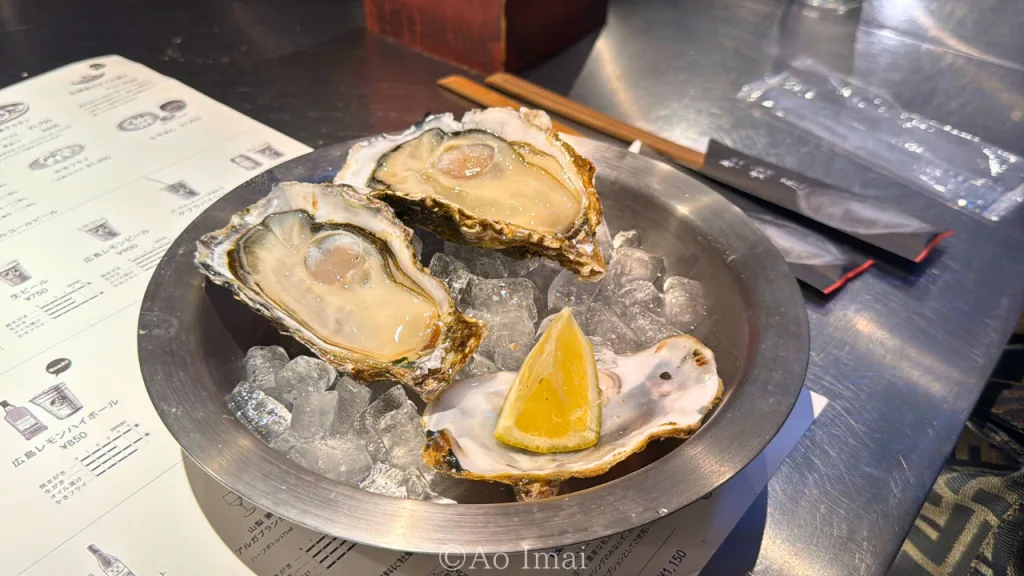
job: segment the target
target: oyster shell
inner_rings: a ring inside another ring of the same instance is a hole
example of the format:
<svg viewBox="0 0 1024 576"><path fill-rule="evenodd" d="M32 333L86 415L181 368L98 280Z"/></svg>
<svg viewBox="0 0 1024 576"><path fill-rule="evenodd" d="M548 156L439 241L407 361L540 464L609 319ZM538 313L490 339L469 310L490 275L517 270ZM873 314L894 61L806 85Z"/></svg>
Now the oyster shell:
<svg viewBox="0 0 1024 576"><path fill-rule="evenodd" d="M386 134L355 143L334 182L371 188L372 194L390 204L402 219L431 230L449 241L500 250L513 257L537 255L557 260L562 266L587 279L597 279L605 272L605 259L594 238L602 217L602 208L594 188L594 166L558 137L545 112L525 109L492 108L467 112L459 122L450 114L433 115L400 134Z"/></svg>
<svg viewBox="0 0 1024 576"><path fill-rule="evenodd" d="M456 381L440 399L427 405L423 416L429 440L423 455L426 462L437 469L457 477L506 483L539 495L554 494L551 485L573 477L590 477L602 474L632 454L641 451L653 439L689 436L699 428L705 417L721 398L723 388L711 350L690 335L669 337L643 352L617 357L616 368L599 371L602 400L600 439L594 447L574 452L543 454L513 448L497 441L493 432L504 400L516 377L516 372L504 372Z"/></svg>
<svg viewBox="0 0 1024 576"><path fill-rule="evenodd" d="M363 380L394 380L407 384L428 401L438 395L473 354L485 334L482 324L459 313L444 283L430 275L417 261L411 245L412 231L401 224L387 205L345 185L285 183L276 185L268 196L232 217L227 227L203 236L197 245L196 264L211 280L232 290L237 298L274 322L281 330L295 337L326 362Z"/></svg>

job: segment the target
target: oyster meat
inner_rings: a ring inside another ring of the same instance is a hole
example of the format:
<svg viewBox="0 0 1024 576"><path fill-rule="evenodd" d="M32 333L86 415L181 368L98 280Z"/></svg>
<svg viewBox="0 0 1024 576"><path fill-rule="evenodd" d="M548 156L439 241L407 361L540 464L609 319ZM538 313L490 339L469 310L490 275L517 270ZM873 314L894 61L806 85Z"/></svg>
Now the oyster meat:
<svg viewBox="0 0 1024 576"><path fill-rule="evenodd" d="M629 456L642 450L654 439L673 437L682 438L693 434L722 396L723 388L711 350L690 335L669 337L643 352L617 357L615 368L599 371L602 408L600 438L594 447L573 452L543 454L517 449L499 442L495 437L494 430L503 402L516 377L516 372L504 372L456 381L437 401L428 404L423 416L429 440L423 455L426 462L437 469L457 477L506 483L516 486L521 497L525 488L537 494L552 494L551 485L573 477L590 477L602 474Z"/></svg>
<svg viewBox="0 0 1024 576"><path fill-rule="evenodd" d="M444 389L477 349L485 331L482 324L459 313L445 285L426 271L416 259L411 245L412 231L405 227L386 204L350 187L327 184L284 183L276 185L267 197L232 217L227 227L204 236L198 243L196 264L212 281L233 290L235 296L275 323L281 330L295 337L326 362L363 380L395 380L411 386L426 400L433 399Z"/></svg>
<svg viewBox="0 0 1024 576"><path fill-rule="evenodd" d="M605 272L605 259L595 239L603 212L594 187L594 166L558 137L546 112L524 109L494 108L468 111L459 122L450 114L432 115L401 134L386 134L355 143L334 182L370 188L374 196L390 204L402 219L428 229L450 241L503 251L513 257L536 255L552 258L584 279L597 279Z"/></svg>

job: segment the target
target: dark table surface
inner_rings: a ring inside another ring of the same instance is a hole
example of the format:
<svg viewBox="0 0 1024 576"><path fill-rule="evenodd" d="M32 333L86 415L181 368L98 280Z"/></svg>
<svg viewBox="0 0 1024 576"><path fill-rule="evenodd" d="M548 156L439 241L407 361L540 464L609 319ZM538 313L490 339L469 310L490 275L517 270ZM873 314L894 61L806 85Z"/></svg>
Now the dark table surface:
<svg viewBox="0 0 1024 576"><path fill-rule="evenodd" d="M1021 153L1024 146L1024 4L1006 0L965 3L949 0L869 0L861 10L835 17L785 2L745 0L614 0L605 29L524 76L596 108L671 139L707 135L769 160L889 201L954 229L956 233L924 265L908 272L883 263L826 301L807 292L812 342L807 386L832 400L705 571L710 574L877 574L887 570L972 407L1024 305L1024 258L1021 214L997 225L967 217L790 131L756 117L733 97L741 85L777 70L786 59L802 53L886 89L901 105ZM0 87L89 56L115 53L153 67L313 147L405 127L429 112L460 110L465 105L434 86L436 78L460 70L364 34L360 2L331 0L280 2L269 0L97 0L89 1L0 0Z"/></svg>

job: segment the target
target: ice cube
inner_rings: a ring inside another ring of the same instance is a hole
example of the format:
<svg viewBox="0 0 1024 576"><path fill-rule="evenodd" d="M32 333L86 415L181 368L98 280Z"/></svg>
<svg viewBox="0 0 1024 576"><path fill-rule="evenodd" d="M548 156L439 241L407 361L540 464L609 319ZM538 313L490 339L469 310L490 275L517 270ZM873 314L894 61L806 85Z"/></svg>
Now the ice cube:
<svg viewBox="0 0 1024 576"><path fill-rule="evenodd" d="M608 277L603 284L607 284L610 279L621 284L628 278L634 278L648 281L656 285L665 270L664 259L637 248L624 247L616 251L608 268Z"/></svg>
<svg viewBox="0 0 1024 576"><path fill-rule="evenodd" d="M625 230L617 233L614 237L612 242L614 249L617 249L625 247L634 248L641 248L641 240L639 232L636 230Z"/></svg>
<svg viewBox="0 0 1024 576"><path fill-rule="evenodd" d="M587 335L599 338L606 343L618 354L629 354L640 349L636 335L628 324L623 321L610 307L600 303L592 303L587 310Z"/></svg>
<svg viewBox="0 0 1024 576"><path fill-rule="evenodd" d="M614 248L613 240L607 223L602 219L601 223L595 231L596 241L605 259L611 258Z"/></svg>
<svg viewBox="0 0 1024 576"><path fill-rule="evenodd" d="M522 276L532 281L538 289L538 296L537 303L538 311L544 311L547 307L547 296L548 290L552 282L562 270L561 266L555 261L544 258L536 258L537 265L535 266Z"/></svg>
<svg viewBox="0 0 1024 576"><path fill-rule="evenodd" d="M509 259L509 277L527 279L534 283L534 302L536 308L541 315L547 308L546 296L548 286L561 269L557 262L543 258L535 257L522 260Z"/></svg>
<svg viewBox="0 0 1024 576"><path fill-rule="evenodd" d="M388 461L393 467L403 470L413 470L422 462L422 451L426 442L424 429L421 418L414 406L410 403L395 411L389 413L382 417L379 430L387 451Z"/></svg>
<svg viewBox="0 0 1024 576"><path fill-rule="evenodd" d="M457 260L443 253L438 252L432 257L429 267L430 273L445 283L454 301L458 302L462 295L467 284L472 276L466 266Z"/></svg>
<svg viewBox="0 0 1024 576"><path fill-rule="evenodd" d="M292 449L288 456L298 463L311 470L327 477L354 487L370 473L373 463L363 446L349 438L336 438L330 437L306 444L299 444Z"/></svg>
<svg viewBox="0 0 1024 576"><path fill-rule="evenodd" d="M300 443L300 440L292 431L288 430L269 443L270 447L279 452L286 454L295 446Z"/></svg>
<svg viewBox="0 0 1024 576"><path fill-rule="evenodd" d="M334 420L332 425L331 434L338 436L344 436L355 433L355 423L359 414L367 407L371 394L370 388L360 384L345 375L338 380L335 390L338 394L338 400Z"/></svg>
<svg viewBox="0 0 1024 576"><path fill-rule="evenodd" d="M524 310L532 323L537 321L538 315L535 301L536 287L530 280L523 278L511 278L493 279L471 278L462 301L464 306L493 314L498 314L515 309Z"/></svg>
<svg viewBox="0 0 1024 576"><path fill-rule="evenodd" d="M232 412L240 422L244 424L248 429L260 438L269 443L282 434L288 429L291 419L291 414L281 403L267 395L248 382L244 381L239 383L233 391L226 399Z"/></svg>
<svg viewBox="0 0 1024 576"><path fill-rule="evenodd" d="M400 384L395 384L369 404L363 412L357 417L355 429L356 435L365 441L368 452L376 462L387 462L387 450L383 441L381 423L384 417L388 414L399 410L406 406L411 406L414 411L416 406L411 402Z"/></svg>
<svg viewBox="0 0 1024 576"><path fill-rule="evenodd" d="M336 376L335 369L321 360L310 356L298 356L286 364L277 374L275 380L275 386L280 389L280 394L288 401L294 404L301 396L308 392L319 391L325 391L332 383Z"/></svg>
<svg viewBox="0 0 1024 576"><path fill-rule="evenodd" d="M283 388L276 386L272 386L263 390L268 396L278 401L290 411L294 408L294 402L291 395L285 393Z"/></svg>
<svg viewBox="0 0 1024 576"><path fill-rule="evenodd" d="M335 417L339 394L335 391L315 391L304 394L296 400L289 430L302 442L320 439L331 430Z"/></svg>
<svg viewBox="0 0 1024 576"><path fill-rule="evenodd" d="M534 346L538 342L550 325L557 313L548 316L541 320L536 330L534 340ZM582 330L585 325L585 309L571 310L574 319L581 328Z"/></svg>
<svg viewBox="0 0 1024 576"><path fill-rule="evenodd" d="M501 371L518 371L531 350L532 350L531 342L533 332L531 323L529 331L520 331L514 341L510 338L509 343L498 346L494 352L494 363Z"/></svg>
<svg viewBox="0 0 1024 576"><path fill-rule="evenodd" d="M464 490L467 484L472 484L472 481L457 479L437 471L424 463L419 470L420 477L426 481L428 489L429 501L437 503L454 504L456 501L441 495L443 493L448 493L459 490L458 484L461 483Z"/></svg>
<svg viewBox="0 0 1024 576"><path fill-rule="evenodd" d="M534 343L536 343L547 329L557 314L558 313L554 313L549 315L540 321L540 322L535 333Z"/></svg>
<svg viewBox="0 0 1024 576"><path fill-rule="evenodd" d="M641 307L658 316L662 316L664 312L664 297L650 281L628 277L619 282L610 282L603 284L598 297L601 302L609 305L616 310L620 310L631 307Z"/></svg>
<svg viewBox="0 0 1024 576"><path fill-rule="evenodd" d="M383 495L398 498L406 498L408 493L406 486L407 477L406 473L381 462L375 462L372 466L369 473L358 485L361 489Z"/></svg>
<svg viewBox="0 0 1024 576"><path fill-rule="evenodd" d="M598 369L614 369L617 365L617 358L614 351L611 346L604 342L601 338L590 336L589 339L593 347L596 364Z"/></svg>
<svg viewBox="0 0 1024 576"><path fill-rule="evenodd" d="M508 267L509 259L492 250L488 250L454 243L445 242L444 253L463 263L472 274L484 278L505 278L509 276Z"/></svg>
<svg viewBox="0 0 1024 576"><path fill-rule="evenodd" d="M426 479L416 471L406 474L406 486L407 498L417 500L428 501L437 495L432 492Z"/></svg>
<svg viewBox="0 0 1024 576"><path fill-rule="evenodd" d="M555 278L549 286L547 298L548 309L549 313L556 313L566 307L573 309L578 321L582 317L576 312L582 312L590 302L599 288L600 283L583 281L578 278L571 272L563 270Z"/></svg>
<svg viewBox="0 0 1024 576"><path fill-rule="evenodd" d="M364 446L350 438L328 438L321 441L333 444L340 465L326 471L325 475L332 479L354 487L364 478L368 475L373 463Z"/></svg>
<svg viewBox="0 0 1024 576"><path fill-rule="evenodd" d="M451 504L456 503L455 501L439 495L437 492L438 487L443 485L443 477L439 483L437 480L444 475L436 473L433 469L423 466L417 471L411 471L406 474L406 484L407 498L411 499L441 503Z"/></svg>
<svg viewBox="0 0 1024 576"><path fill-rule="evenodd" d="M534 323L524 310L512 308L496 314L492 314L473 309L467 309L466 314L474 318L483 320L487 325L487 334L478 350L479 354L489 357L500 370L518 370L520 366L532 347L535 333Z"/></svg>
<svg viewBox="0 0 1024 576"><path fill-rule="evenodd" d="M409 399L402 385L396 383L375 398L369 404L364 412L363 416L374 422L374 428L378 425L383 416L389 413L394 412L406 406L415 406Z"/></svg>
<svg viewBox="0 0 1024 576"><path fill-rule="evenodd" d="M665 316L669 323L676 328L685 332L691 331L702 322L706 314L703 285L698 281L678 276L667 277L664 284L665 310Z"/></svg>
<svg viewBox="0 0 1024 576"><path fill-rule="evenodd" d="M502 256L505 260L507 272L509 278L520 278L525 277L545 259L533 257L518 259Z"/></svg>
<svg viewBox="0 0 1024 576"><path fill-rule="evenodd" d="M479 354L474 354L469 362L457 375L455 379L460 379L471 378L495 373L501 370L489 359Z"/></svg>
<svg viewBox="0 0 1024 576"><path fill-rule="evenodd" d="M307 457L309 457L309 452L305 449L299 449L300 445L294 445L284 453L289 459L303 467L315 472L313 464L307 461Z"/></svg>
<svg viewBox="0 0 1024 576"><path fill-rule="evenodd" d="M669 337L680 335L680 331L670 325L663 319L640 307L633 307L620 312L620 316L633 330L637 337L637 341L641 349L646 349Z"/></svg>
<svg viewBox="0 0 1024 576"><path fill-rule="evenodd" d="M281 346L254 346L247 351L244 361L246 375L245 379L258 389L265 390L275 385L275 375L288 363L289 359L287 354Z"/></svg>
<svg viewBox="0 0 1024 576"><path fill-rule="evenodd" d="M360 414L353 426L353 430L354 434L344 437L352 437L357 438L362 441L369 455L374 462L387 462L387 452L378 430L374 427L369 426L372 422L364 417L364 414Z"/></svg>

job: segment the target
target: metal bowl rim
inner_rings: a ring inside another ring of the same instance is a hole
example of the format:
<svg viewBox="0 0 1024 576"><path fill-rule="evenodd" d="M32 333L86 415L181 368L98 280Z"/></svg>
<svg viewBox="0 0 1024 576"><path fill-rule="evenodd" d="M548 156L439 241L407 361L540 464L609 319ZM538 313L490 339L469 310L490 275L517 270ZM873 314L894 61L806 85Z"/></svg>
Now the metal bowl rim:
<svg viewBox="0 0 1024 576"><path fill-rule="evenodd" d="M730 241L734 268L752 280L743 283L752 304L747 312L758 332L749 368L743 381L697 434L661 459L628 475L590 489L538 502L447 505L389 498L342 485L304 469L258 440L228 414L222 399L219 414L210 410L212 383L200 363L189 362L187 335L181 329L186 315L173 312L188 292L175 282L155 281L186 260L191 267L196 239L224 223L206 219L219 206L233 202L233 193L256 185L268 189L284 166L314 162L320 153L349 149L351 142L328 147L290 161L239 186L205 210L179 236L156 269L142 303L138 335L140 368L155 408L174 438L196 463L218 481L259 506L313 530L375 546L410 552L437 552L454 543L467 550L494 553L550 548L584 542L646 524L697 500L730 479L763 450L779 430L797 401L807 369L809 341L805 303L783 259L767 238L734 206L692 177L668 165L598 142L577 138L572 141L584 156L636 164L648 173L679 186L658 191L657 199L683 205L697 204L739 241ZM663 479L686 478L687 482L666 491ZM758 391L769 391L773 398L759 398Z"/></svg>

